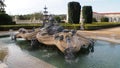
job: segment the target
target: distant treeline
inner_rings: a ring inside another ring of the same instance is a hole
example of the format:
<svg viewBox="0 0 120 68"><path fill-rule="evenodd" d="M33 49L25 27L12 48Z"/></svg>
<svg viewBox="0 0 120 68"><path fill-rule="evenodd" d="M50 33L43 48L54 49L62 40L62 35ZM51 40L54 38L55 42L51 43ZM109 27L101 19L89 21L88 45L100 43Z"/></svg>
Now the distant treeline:
<svg viewBox="0 0 120 68"><path fill-rule="evenodd" d="M15 18L15 16L16 16L18 20L34 20L32 19L39 20L43 20L43 16L44 16L42 12L38 12L29 14L21 15L14 15L11 17ZM61 21L66 19L66 15L64 14L60 14L62 15L53 15L56 20L56 21L61 22Z"/></svg>

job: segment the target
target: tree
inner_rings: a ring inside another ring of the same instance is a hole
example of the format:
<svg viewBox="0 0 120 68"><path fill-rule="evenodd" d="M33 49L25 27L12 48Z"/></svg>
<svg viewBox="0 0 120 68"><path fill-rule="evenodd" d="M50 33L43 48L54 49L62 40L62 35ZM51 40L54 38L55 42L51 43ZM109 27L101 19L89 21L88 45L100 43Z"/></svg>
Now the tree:
<svg viewBox="0 0 120 68"><path fill-rule="evenodd" d="M68 22L71 23L76 23L76 24L80 22L80 15L81 5L77 2L69 2L68 5Z"/></svg>
<svg viewBox="0 0 120 68"><path fill-rule="evenodd" d="M93 16L92 7L93 6L83 6L82 11L84 21L82 22L86 23L90 23L88 24L92 23Z"/></svg>
<svg viewBox="0 0 120 68"><path fill-rule="evenodd" d="M97 22L96 18L94 18L93 17L92 22Z"/></svg>
<svg viewBox="0 0 120 68"><path fill-rule="evenodd" d="M61 18L58 16L54 16L55 20L59 23L61 22Z"/></svg>
<svg viewBox="0 0 120 68"><path fill-rule="evenodd" d="M20 19L18 20L25 20L25 17L22 15L21 14L18 18Z"/></svg>
<svg viewBox="0 0 120 68"><path fill-rule="evenodd" d="M43 18L43 13L41 12L37 12L35 13L23 15L18 15L19 19L22 20L28 20L36 18L34 19L38 20L42 20Z"/></svg>
<svg viewBox="0 0 120 68"><path fill-rule="evenodd" d="M12 21L12 17L7 14L3 14L5 13L1 14L0 15L0 25L5 25L16 24Z"/></svg>
<svg viewBox="0 0 120 68"><path fill-rule="evenodd" d="M37 20L42 20L43 18L43 13L41 12L35 12L37 13L33 13L33 15L36 19Z"/></svg>
<svg viewBox="0 0 120 68"><path fill-rule="evenodd" d="M101 22L108 22L110 20L106 17L102 17L101 20Z"/></svg>
<svg viewBox="0 0 120 68"><path fill-rule="evenodd" d="M4 4L4 0L0 0L0 25L7 25L14 24L16 23L12 21L12 17L10 15L6 14L4 9L6 8L3 8L7 5Z"/></svg>
<svg viewBox="0 0 120 68"><path fill-rule="evenodd" d="M0 12L6 13L5 12L4 7L7 5L4 4L4 0L0 0Z"/></svg>

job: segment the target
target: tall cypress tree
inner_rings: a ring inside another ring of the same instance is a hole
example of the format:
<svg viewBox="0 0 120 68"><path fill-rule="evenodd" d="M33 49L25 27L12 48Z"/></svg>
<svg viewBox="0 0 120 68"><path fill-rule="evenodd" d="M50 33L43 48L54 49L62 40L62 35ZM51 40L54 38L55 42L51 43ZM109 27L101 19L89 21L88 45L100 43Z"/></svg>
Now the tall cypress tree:
<svg viewBox="0 0 120 68"><path fill-rule="evenodd" d="M75 23L75 24L79 23L80 19L80 14L81 6L79 2L69 2L68 5L68 22L71 23Z"/></svg>
<svg viewBox="0 0 120 68"><path fill-rule="evenodd" d="M82 13L84 21L84 23L90 23L88 24L92 23L93 15L92 6L83 6Z"/></svg>

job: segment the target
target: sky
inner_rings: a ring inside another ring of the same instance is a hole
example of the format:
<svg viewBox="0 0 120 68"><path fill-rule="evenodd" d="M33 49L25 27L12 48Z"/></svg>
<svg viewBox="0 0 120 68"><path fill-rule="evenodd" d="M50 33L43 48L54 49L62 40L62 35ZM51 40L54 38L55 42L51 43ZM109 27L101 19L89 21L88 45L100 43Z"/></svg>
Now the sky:
<svg viewBox="0 0 120 68"><path fill-rule="evenodd" d="M84 5L88 6L92 6L93 11L96 12L102 13L111 12L120 12L120 7L119 9L120 5L120 0L5 0L5 4L7 5L5 8L6 12L11 15L19 15L28 14L36 12L42 12L44 11L43 7L44 9L45 5L47 6L49 14L67 14L67 10L68 2L75 1L75 2L79 2L81 6L86 6Z"/></svg>

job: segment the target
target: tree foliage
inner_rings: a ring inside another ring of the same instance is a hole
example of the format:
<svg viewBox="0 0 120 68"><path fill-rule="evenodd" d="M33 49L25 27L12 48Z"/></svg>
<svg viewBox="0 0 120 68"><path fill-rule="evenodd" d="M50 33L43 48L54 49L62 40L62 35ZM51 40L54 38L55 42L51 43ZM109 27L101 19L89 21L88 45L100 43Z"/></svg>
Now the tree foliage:
<svg viewBox="0 0 120 68"><path fill-rule="evenodd" d="M6 6L4 2L4 0L0 0L0 12L5 13L5 9L4 11L5 8L3 7L7 7Z"/></svg>
<svg viewBox="0 0 120 68"><path fill-rule="evenodd" d="M16 23L12 21L12 17L7 14L6 13L4 9L6 9L4 7L6 6L4 2L4 0L0 0L0 25L7 25L14 24Z"/></svg>
<svg viewBox="0 0 120 68"><path fill-rule="evenodd" d="M83 6L82 11L84 21L82 22L86 23L90 23L88 24L92 23L92 18L93 20L92 16L93 18L92 6Z"/></svg>
<svg viewBox="0 0 120 68"><path fill-rule="evenodd" d="M69 2L68 5L68 22L71 23L79 23L80 19L80 13L81 7L80 3L76 2Z"/></svg>
<svg viewBox="0 0 120 68"><path fill-rule="evenodd" d="M93 17L92 22L97 22L96 18L94 18Z"/></svg>
<svg viewBox="0 0 120 68"><path fill-rule="evenodd" d="M31 14L19 15L18 14L18 19L21 20L31 20L35 18L37 20L42 20L43 16L43 13L41 12L38 12Z"/></svg>
<svg viewBox="0 0 120 68"><path fill-rule="evenodd" d="M108 22L110 20L106 17L102 17L101 20L101 22Z"/></svg>
<svg viewBox="0 0 120 68"><path fill-rule="evenodd" d="M7 25L14 24L16 23L12 21L12 17L7 14L2 13L1 15L0 13L0 25Z"/></svg>
<svg viewBox="0 0 120 68"><path fill-rule="evenodd" d="M61 22L61 20L60 16L54 16L55 20L59 23Z"/></svg>

